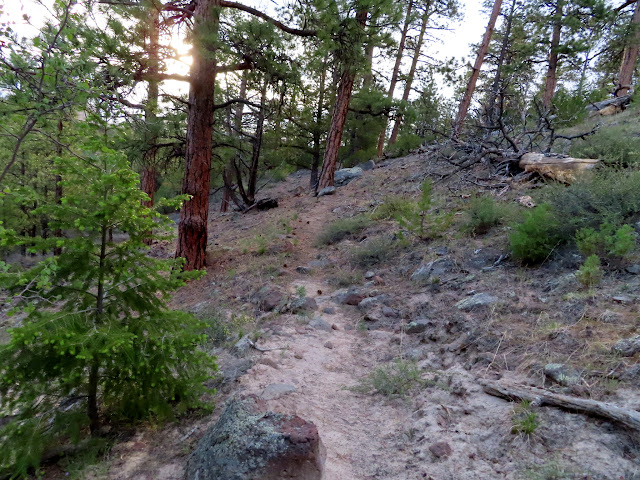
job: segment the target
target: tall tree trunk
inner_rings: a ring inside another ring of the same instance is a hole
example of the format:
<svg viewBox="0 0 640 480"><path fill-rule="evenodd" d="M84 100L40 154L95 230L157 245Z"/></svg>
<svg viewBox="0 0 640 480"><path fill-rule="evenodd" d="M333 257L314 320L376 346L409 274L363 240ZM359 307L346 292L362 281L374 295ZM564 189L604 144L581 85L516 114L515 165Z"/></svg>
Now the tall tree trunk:
<svg viewBox="0 0 640 480"><path fill-rule="evenodd" d="M511 31L515 9L518 0L512 0L511 6L508 15L505 20L505 27L499 56L496 63L496 73L492 83L486 109L487 124L492 127L495 123L495 107L496 101L500 92L501 82L501 73L510 43L510 39Z"/></svg>
<svg viewBox="0 0 640 480"><path fill-rule="evenodd" d="M500 12L502 4L502 0L495 0L489 20L473 69L464 94L461 101L456 119L453 128L452 137L457 138L460 133L467 114L485 56L486 56L497 18Z"/></svg>
<svg viewBox="0 0 640 480"><path fill-rule="evenodd" d="M212 155L212 141L216 61L206 45L207 40L211 38L213 32L217 32L219 17L219 0L200 0L195 7L193 32L194 40L190 78L189 105L187 121L187 131L185 171L181 193L190 195L191 199L183 204L178 229L178 241L176 256L185 258L184 270L200 269L206 266L206 256L211 159Z"/></svg>
<svg viewBox="0 0 640 480"><path fill-rule="evenodd" d="M387 96L388 100L392 100L396 85L398 80L400 68L403 56L408 30L411 23L411 16L413 8L413 0L409 0L404 23L401 33L400 41L398 45L398 49L388 91ZM378 140L377 151L377 156L382 157L383 153L387 127L388 127L389 120L387 116L384 127L380 133Z"/></svg>
<svg viewBox="0 0 640 480"><path fill-rule="evenodd" d="M336 99L326 145L323 161L323 165L320 177L316 191L334 184L334 175L343 132L356 74L354 67L347 65L342 65L342 70ZM356 17L357 22L363 31L366 24L368 10L362 9L357 12Z"/></svg>
<svg viewBox="0 0 640 480"><path fill-rule="evenodd" d="M313 134L313 153L310 180L310 188L315 189L318 182L318 171L320 163L321 147L321 130L322 114L324 105L326 74L326 66L327 60L325 57L321 69L319 89L318 99L318 103L315 115L315 122Z"/></svg>
<svg viewBox="0 0 640 480"><path fill-rule="evenodd" d="M425 11L422 17L422 21L418 40L415 46L411 66L407 78L402 98L402 102L407 102L409 98L419 59L430 14L430 4L425 5ZM401 113L398 112L389 141L389 146L396 143L403 117Z"/></svg>
<svg viewBox="0 0 640 480"><path fill-rule="evenodd" d="M550 50L542 105L544 112L550 111L557 83L557 74L559 51L558 53L561 38L563 11L563 0L557 0L553 21L553 26Z"/></svg>
<svg viewBox="0 0 640 480"><path fill-rule="evenodd" d="M260 108L257 115L257 122L253 142L252 155L252 159L249 171L249 175L247 185L247 194L250 206L254 204L257 187L257 181L259 166L260 155L262 144L262 140L264 127L267 87L267 81L265 80L261 90L261 97ZM238 179L239 183L242 179Z"/></svg>
<svg viewBox="0 0 640 480"><path fill-rule="evenodd" d="M618 97L626 95L632 87L632 78L635 68L640 46L640 1L637 1L630 25L632 31L623 52L623 57L619 73L618 84L616 91L616 96Z"/></svg>
<svg viewBox="0 0 640 480"><path fill-rule="evenodd" d="M233 173L235 172L233 159L231 159L225 168L223 175L224 191L221 209L222 212L228 211L227 210L230 198L240 209L246 208L246 206L241 203L233 191ZM242 123L244 108L244 103L238 103L236 107L233 126L233 134L238 140L240 143L242 136ZM246 71L242 72L241 80L238 98L242 99L246 99L246 95L248 80L248 76Z"/></svg>

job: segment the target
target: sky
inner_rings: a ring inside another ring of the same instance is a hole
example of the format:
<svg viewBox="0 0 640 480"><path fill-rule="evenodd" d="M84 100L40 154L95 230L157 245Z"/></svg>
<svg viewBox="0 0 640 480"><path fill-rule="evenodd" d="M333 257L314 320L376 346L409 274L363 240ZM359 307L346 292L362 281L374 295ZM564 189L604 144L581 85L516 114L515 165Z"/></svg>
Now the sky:
<svg viewBox="0 0 640 480"><path fill-rule="evenodd" d="M470 44L479 43L485 30L488 19L488 12L482 10L482 0L460 0L463 19L456 23L452 23L449 30L431 31L434 41L424 47L424 52L438 60L444 61L452 57L460 59L464 57L467 63L473 63L475 53L471 51ZM32 25L41 25L43 21L48 15L48 11L34 0L0 0L1 20L8 20L14 23L13 27L20 35L29 37L36 33L37 29L27 24L22 18L24 14L30 15ZM244 3L269 11L273 11L273 2L262 0L244 0ZM186 91L187 86L180 82L166 82L165 90L175 93ZM440 79L440 93L446 97L452 96L456 85L447 85ZM182 66L182 71L173 73L186 73L186 67ZM391 70L392 66L384 66L385 70ZM396 89L396 94L401 95L400 89ZM408 68L405 64L404 71Z"/></svg>

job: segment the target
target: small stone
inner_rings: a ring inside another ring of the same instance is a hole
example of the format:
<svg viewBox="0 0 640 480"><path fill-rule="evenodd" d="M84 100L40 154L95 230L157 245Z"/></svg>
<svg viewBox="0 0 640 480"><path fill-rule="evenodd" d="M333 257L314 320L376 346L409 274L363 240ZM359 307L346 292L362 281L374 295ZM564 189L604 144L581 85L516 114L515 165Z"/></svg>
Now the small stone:
<svg viewBox="0 0 640 480"><path fill-rule="evenodd" d="M449 456L453 453L451 446L446 442L438 442L429 446L429 450L435 457L440 458L445 458Z"/></svg>
<svg viewBox="0 0 640 480"><path fill-rule="evenodd" d="M365 297L363 295L357 294L348 294L344 299L342 303L348 305L357 306L359 303L363 301Z"/></svg>
<svg viewBox="0 0 640 480"><path fill-rule="evenodd" d="M566 386L577 385L580 381L580 374L573 368L564 364L547 364L544 368L545 375L554 381L562 385Z"/></svg>
<svg viewBox="0 0 640 480"><path fill-rule="evenodd" d="M340 330L339 326L335 323L331 325L331 329L336 331Z"/></svg>
<svg viewBox="0 0 640 480"><path fill-rule="evenodd" d="M333 349L334 347L333 343L330 341L328 341L324 343L324 347L329 349Z"/></svg>
<svg viewBox="0 0 640 480"><path fill-rule="evenodd" d="M405 330L407 334L414 334L421 333L427 330L432 324L431 320L425 319L420 319L411 322L407 325Z"/></svg>
<svg viewBox="0 0 640 480"><path fill-rule="evenodd" d="M318 308L317 302L311 297L305 297L301 298L297 298L291 301L287 308L288 311L294 314L302 312L308 312L317 310Z"/></svg>
<svg viewBox="0 0 640 480"><path fill-rule="evenodd" d="M444 256L448 254L449 252L448 247L444 246L440 246L442 247L437 247L434 249L434 253L439 256Z"/></svg>
<svg viewBox="0 0 640 480"><path fill-rule="evenodd" d="M295 351L294 354L294 358L299 359L303 359L304 357L302 353L298 351Z"/></svg>
<svg viewBox="0 0 640 480"><path fill-rule="evenodd" d="M322 312L326 314L331 315L336 313L336 309L333 307L324 307L322 311Z"/></svg>
<svg viewBox="0 0 640 480"><path fill-rule="evenodd" d="M379 286L384 286L385 284L384 280L380 277L378 276L374 276L373 279L374 285Z"/></svg>
<svg viewBox="0 0 640 480"><path fill-rule="evenodd" d="M486 293L478 293L470 297L462 300L456 303L456 307L460 310L465 311L469 311L494 304L498 302L498 298L495 297Z"/></svg>
<svg viewBox="0 0 640 480"><path fill-rule="evenodd" d="M636 264L626 267L626 272L631 274L636 275L640 274L640 265Z"/></svg>
<svg viewBox="0 0 640 480"><path fill-rule="evenodd" d="M374 279L372 278L376 276L375 272L371 271L367 271L364 278L368 280Z"/></svg>
<svg viewBox="0 0 640 480"><path fill-rule="evenodd" d="M299 273L304 274L308 274L312 273L312 269L308 267L304 266L299 266L296 268L296 272Z"/></svg>
<svg viewBox="0 0 640 480"><path fill-rule="evenodd" d="M336 191L336 187L332 186L328 186L320 190L317 195L319 197L330 195L333 195Z"/></svg>
<svg viewBox="0 0 640 480"><path fill-rule="evenodd" d="M411 276L412 281L420 283L431 283L443 275L452 272L456 267L456 262L449 258L443 258L421 265Z"/></svg>
<svg viewBox="0 0 640 480"><path fill-rule="evenodd" d="M290 384L271 384L266 387L262 392L261 397L265 400L272 400L277 399L283 396L297 391L297 389L294 385Z"/></svg>
<svg viewBox="0 0 640 480"><path fill-rule="evenodd" d="M327 331L331 331L331 325L322 318L321 316L317 315L309 322L309 326L310 326L315 329L320 330Z"/></svg>
<svg viewBox="0 0 640 480"><path fill-rule="evenodd" d="M309 267L314 268L323 268L330 264L329 260L325 259L317 259L309 262Z"/></svg>
<svg viewBox="0 0 640 480"><path fill-rule="evenodd" d="M617 353L623 356L632 356L640 352L640 335L636 335L636 336L620 340L613 345L612 350Z"/></svg>

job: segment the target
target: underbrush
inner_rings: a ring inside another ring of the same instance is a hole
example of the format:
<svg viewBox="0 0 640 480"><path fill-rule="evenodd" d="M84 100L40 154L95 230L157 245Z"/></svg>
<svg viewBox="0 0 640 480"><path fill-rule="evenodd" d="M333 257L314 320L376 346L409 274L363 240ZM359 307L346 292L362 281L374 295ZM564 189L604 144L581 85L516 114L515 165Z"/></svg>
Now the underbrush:
<svg viewBox="0 0 640 480"><path fill-rule="evenodd" d="M330 223L324 231L316 238L315 246L323 246L333 244L361 232L370 225L371 221L369 217L362 215L340 219Z"/></svg>
<svg viewBox="0 0 640 480"><path fill-rule="evenodd" d="M352 263L362 268L371 267L383 263L391 259L404 244L396 240L378 237L370 239L362 245L353 249L351 255Z"/></svg>
<svg viewBox="0 0 640 480"><path fill-rule="evenodd" d="M424 382L421 377L421 372L417 365L413 362L399 360L374 370L366 377L362 378L352 390L359 393L378 393L387 396L405 396L413 389L422 386Z"/></svg>

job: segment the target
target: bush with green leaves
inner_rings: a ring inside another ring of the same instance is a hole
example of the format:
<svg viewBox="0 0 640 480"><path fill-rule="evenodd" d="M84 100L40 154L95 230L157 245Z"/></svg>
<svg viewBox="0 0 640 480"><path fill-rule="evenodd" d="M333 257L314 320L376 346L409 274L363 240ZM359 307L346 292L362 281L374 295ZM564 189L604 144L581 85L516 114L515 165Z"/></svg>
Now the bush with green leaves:
<svg viewBox="0 0 640 480"><path fill-rule="evenodd" d="M612 224L604 223L598 231L592 228L586 228L579 230L576 234L576 244L580 252L586 256L591 256L596 255L602 258L607 258L611 260L620 260L626 258L635 249L636 243L636 237L634 229L628 224L616 229Z"/></svg>
<svg viewBox="0 0 640 480"><path fill-rule="evenodd" d="M486 233L494 226L500 223L504 215L496 203L493 197L489 195L482 195L471 200L467 209L465 212L466 218L463 226L463 230L473 235L481 235Z"/></svg>
<svg viewBox="0 0 640 480"><path fill-rule="evenodd" d="M576 273L576 277L581 284L588 288L591 288L597 285L602 280L603 275L600 258L594 254L589 256L588 256L584 263Z"/></svg>
<svg viewBox="0 0 640 480"><path fill-rule="evenodd" d="M626 130L622 127L618 128L614 127L610 127L605 130L604 129L587 138L580 142L576 142L569 151L571 155L577 158L591 158L598 159L610 166L623 167L637 167L640 163L640 139Z"/></svg>
<svg viewBox="0 0 640 480"><path fill-rule="evenodd" d="M421 371L415 362L402 360L398 360L385 366L376 369L366 377L360 380L358 384L353 390L362 393L379 393L386 396L405 396L412 390L426 383L421 379Z"/></svg>
<svg viewBox="0 0 640 480"><path fill-rule="evenodd" d="M404 216L412 214L415 208L415 202L400 196L387 196L379 206L374 211L370 217L374 220L389 220L403 217Z"/></svg>
<svg viewBox="0 0 640 480"><path fill-rule="evenodd" d="M361 232L370 225L371 221L369 217L362 215L358 215L354 217L339 219L329 224L326 228L317 238L315 243L318 246L328 245L337 243L346 238Z"/></svg>
<svg viewBox="0 0 640 480"><path fill-rule="evenodd" d="M56 162L65 194L61 202L43 205L39 209L50 218L52 229L66 232L66 237L31 238L3 228L0 234L3 245L26 245L30 251L51 251L55 247L61 248L61 253L47 258L32 268L21 271L3 263L0 272L0 283L10 295L4 302L12 304L12 312L24 314L24 318L11 329L9 343L0 346L0 416L11 418L0 430L0 470L21 477L39 464L41 456L50 445L77 441L86 433L98 434L105 420L134 420L150 417L162 420L201 404L202 395L208 390L202 385L217 368L214 359L197 347L206 339L202 332L205 325L190 314L169 309L166 304L171 292L200 273L181 272L181 261L148 257L145 242L153 229L157 232L170 224L170 220L141 205L146 196L138 189L139 179L122 156L95 140L88 140L80 157L58 158ZM115 230L124 233L125 240L113 242L108 233Z"/></svg>
<svg viewBox="0 0 640 480"><path fill-rule="evenodd" d="M523 222L515 226L509 238L510 242L510 246L514 257L526 264L536 264L542 262L550 255L553 250L563 239L558 233L559 227L559 222L554 214L550 205L546 204L542 204L527 213Z"/></svg>

